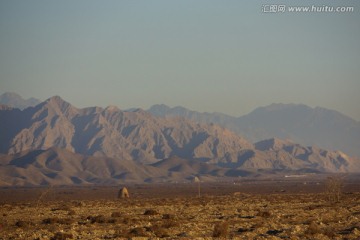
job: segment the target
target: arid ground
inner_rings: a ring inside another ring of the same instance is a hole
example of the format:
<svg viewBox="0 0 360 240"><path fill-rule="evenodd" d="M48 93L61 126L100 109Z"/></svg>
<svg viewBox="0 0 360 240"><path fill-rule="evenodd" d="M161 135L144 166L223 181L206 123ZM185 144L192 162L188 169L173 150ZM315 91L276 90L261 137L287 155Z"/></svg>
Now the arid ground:
<svg viewBox="0 0 360 240"><path fill-rule="evenodd" d="M339 201L329 200L324 191L324 178L286 178L282 179L244 180L232 182L200 183L200 198L197 183L147 184L129 185L130 199L116 199L120 186L44 187L40 188L0 188L0 239L155 239L159 238L174 239L210 239L219 237L225 239L360 239L360 181L356 178L345 181Z"/></svg>

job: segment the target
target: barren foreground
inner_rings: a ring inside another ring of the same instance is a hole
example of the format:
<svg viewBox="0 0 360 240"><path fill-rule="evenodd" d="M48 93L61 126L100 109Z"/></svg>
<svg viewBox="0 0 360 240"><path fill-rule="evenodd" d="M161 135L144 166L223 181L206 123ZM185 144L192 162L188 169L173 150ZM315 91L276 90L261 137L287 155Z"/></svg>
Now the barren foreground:
<svg viewBox="0 0 360 240"><path fill-rule="evenodd" d="M225 187L221 184L217 186L203 186L201 197L196 197L197 187L193 185L174 185L162 187L160 191L155 191L154 186L130 186L131 199L116 199L117 189L113 187L81 188L68 188L48 189L44 188L28 189L1 189L2 198L0 212L0 239L154 239L158 238L179 239L211 239L215 237L221 237L229 239L360 239L360 193L355 191L344 193L338 203L330 202L325 195L319 192L294 193L290 191L293 187L289 186L289 191L271 191L262 194L251 192L249 187L248 191L235 192L236 186ZM188 194L175 194L184 191ZM21 193L24 199L18 199ZM212 194L218 188L217 194Z"/></svg>

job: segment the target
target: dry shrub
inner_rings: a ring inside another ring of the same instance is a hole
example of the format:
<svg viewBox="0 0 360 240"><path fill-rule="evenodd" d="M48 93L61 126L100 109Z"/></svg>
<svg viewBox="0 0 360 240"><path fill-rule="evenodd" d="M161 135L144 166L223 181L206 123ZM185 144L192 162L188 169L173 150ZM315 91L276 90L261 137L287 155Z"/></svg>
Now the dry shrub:
<svg viewBox="0 0 360 240"><path fill-rule="evenodd" d="M353 212L352 215L360 215L360 211L355 211L357 212Z"/></svg>
<svg viewBox="0 0 360 240"><path fill-rule="evenodd" d="M159 225L156 225L149 227L147 230L154 233L157 237L161 238L170 237L170 236L164 227Z"/></svg>
<svg viewBox="0 0 360 240"><path fill-rule="evenodd" d="M62 218L52 217L54 218L49 218L43 219L42 223L45 224L60 224L69 225L73 223L74 221L72 219L68 218Z"/></svg>
<svg viewBox="0 0 360 240"><path fill-rule="evenodd" d="M98 223L102 223L100 224L107 223L116 223L117 221L118 220L112 217L113 218L107 218L103 215L98 215L96 216L88 216L86 219L90 221L91 224Z"/></svg>
<svg viewBox="0 0 360 240"><path fill-rule="evenodd" d="M252 219L256 217L254 216L248 216L250 215L243 216L239 215L238 217L240 218L247 219Z"/></svg>
<svg viewBox="0 0 360 240"><path fill-rule="evenodd" d="M51 211L71 211L72 210L69 206L65 205L61 205L61 206L54 208L51 209Z"/></svg>
<svg viewBox="0 0 360 240"><path fill-rule="evenodd" d="M15 225L16 226L21 228L26 227L32 225L32 223L27 221L20 220L16 222Z"/></svg>
<svg viewBox="0 0 360 240"><path fill-rule="evenodd" d="M228 222L224 221L226 222L220 222L215 224L214 227L213 233L213 237L221 237L226 238L228 234L229 225Z"/></svg>
<svg viewBox="0 0 360 240"><path fill-rule="evenodd" d="M70 233L57 232L51 239L52 240L61 240L72 239L73 237L74 236Z"/></svg>
<svg viewBox="0 0 360 240"><path fill-rule="evenodd" d="M129 224L133 222L133 219L132 219L128 217L124 217L123 219L122 217L121 223L125 224Z"/></svg>
<svg viewBox="0 0 360 240"><path fill-rule="evenodd" d="M255 227L250 227L252 228L240 228L236 231L239 233L249 232L253 232L255 229Z"/></svg>
<svg viewBox="0 0 360 240"><path fill-rule="evenodd" d="M81 201L73 201L71 202L74 207L81 207L85 206L85 203Z"/></svg>
<svg viewBox="0 0 360 240"><path fill-rule="evenodd" d="M156 210L152 209L147 209L144 213L144 215L158 215L159 214Z"/></svg>
<svg viewBox="0 0 360 240"><path fill-rule="evenodd" d="M117 218L122 216L123 215L119 212L113 212L111 215L111 217L116 217Z"/></svg>
<svg viewBox="0 0 360 240"><path fill-rule="evenodd" d="M131 239L132 236L131 235L130 231L126 228L117 228L116 230L115 228L115 233L112 239L117 239L115 238L124 239Z"/></svg>
<svg viewBox="0 0 360 240"><path fill-rule="evenodd" d="M130 230L130 234L134 236L143 237L147 236L146 229L142 227L137 227L135 228L134 228Z"/></svg>
<svg viewBox="0 0 360 240"><path fill-rule="evenodd" d="M68 211L68 215L71 216L77 215L75 214L77 213L73 210L69 210L71 211Z"/></svg>
<svg viewBox="0 0 360 240"><path fill-rule="evenodd" d="M340 230L338 233L341 235L346 235L351 234L353 233L355 229L360 230L360 227L358 226L354 226L344 229Z"/></svg>
<svg viewBox="0 0 360 240"><path fill-rule="evenodd" d="M307 231L306 229L306 234L313 235L317 234L321 234L323 233L322 228L319 226L320 225L314 222L311 222L309 225Z"/></svg>
<svg viewBox="0 0 360 240"><path fill-rule="evenodd" d="M107 223L117 223L117 219L115 218L109 218L107 221Z"/></svg>
<svg viewBox="0 0 360 240"><path fill-rule="evenodd" d="M176 221L172 219L167 219L167 220L163 222L162 227L167 228L171 228L180 226L180 224Z"/></svg>
<svg viewBox="0 0 360 240"><path fill-rule="evenodd" d="M335 237L335 233L333 228L329 226L323 229L323 234L332 239Z"/></svg>
<svg viewBox="0 0 360 240"><path fill-rule="evenodd" d="M106 218L102 215L98 215L96 216L88 216L87 219L91 221L90 222L93 224L94 223L105 223L107 222Z"/></svg>
<svg viewBox="0 0 360 240"><path fill-rule="evenodd" d="M258 212L258 216L265 218L267 218L271 216L271 215L270 211L266 210L263 210Z"/></svg>
<svg viewBox="0 0 360 240"><path fill-rule="evenodd" d="M276 236L284 231L285 230L279 230L273 229L275 230L268 230L266 233L266 234L274 236Z"/></svg>
<svg viewBox="0 0 360 240"><path fill-rule="evenodd" d="M163 214L163 217L161 218L166 219L175 219L175 215L173 214Z"/></svg>
<svg viewBox="0 0 360 240"><path fill-rule="evenodd" d="M176 235L182 239L183 238L184 238L188 239L189 235L187 234L189 233L183 232L180 233Z"/></svg>
<svg viewBox="0 0 360 240"><path fill-rule="evenodd" d="M319 204L315 204L317 205L311 205L304 207L304 210L313 210L321 208L322 208L326 205Z"/></svg>

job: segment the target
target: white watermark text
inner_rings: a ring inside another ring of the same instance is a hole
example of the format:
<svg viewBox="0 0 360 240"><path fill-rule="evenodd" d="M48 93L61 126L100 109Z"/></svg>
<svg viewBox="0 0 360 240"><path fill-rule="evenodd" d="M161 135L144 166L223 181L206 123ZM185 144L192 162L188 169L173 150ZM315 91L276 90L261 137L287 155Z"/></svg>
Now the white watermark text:
<svg viewBox="0 0 360 240"><path fill-rule="evenodd" d="M287 13L285 12L293 13L349 13L354 12L354 7L352 6L332 6L324 5L316 6L318 5L302 6L290 6L282 4L269 4L265 5L262 5L261 11L264 13Z"/></svg>

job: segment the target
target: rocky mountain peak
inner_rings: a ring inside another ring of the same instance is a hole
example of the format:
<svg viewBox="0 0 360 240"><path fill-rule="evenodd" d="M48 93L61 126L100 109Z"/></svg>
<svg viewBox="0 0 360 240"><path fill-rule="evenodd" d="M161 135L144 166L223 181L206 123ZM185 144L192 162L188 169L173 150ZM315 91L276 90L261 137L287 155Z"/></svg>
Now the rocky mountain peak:
<svg viewBox="0 0 360 240"><path fill-rule="evenodd" d="M148 109L148 113L149 112L157 116L160 116L166 114L166 112L170 110L171 108L168 106L164 104L157 104L152 106Z"/></svg>
<svg viewBox="0 0 360 240"><path fill-rule="evenodd" d="M42 108L51 109L49 110L55 111L53 112L57 114L70 115L68 114L72 115L76 114L78 111L78 109L73 106L69 103L64 100L59 96L54 96L49 98L42 104Z"/></svg>
<svg viewBox="0 0 360 240"><path fill-rule="evenodd" d="M53 96L47 99L45 102L50 103L56 105L60 105L58 106L65 104L71 105L60 97L61 96L56 95L54 96Z"/></svg>
<svg viewBox="0 0 360 240"><path fill-rule="evenodd" d="M114 105L109 105L109 106L105 108L105 110L111 112L116 112L121 110L116 106Z"/></svg>

